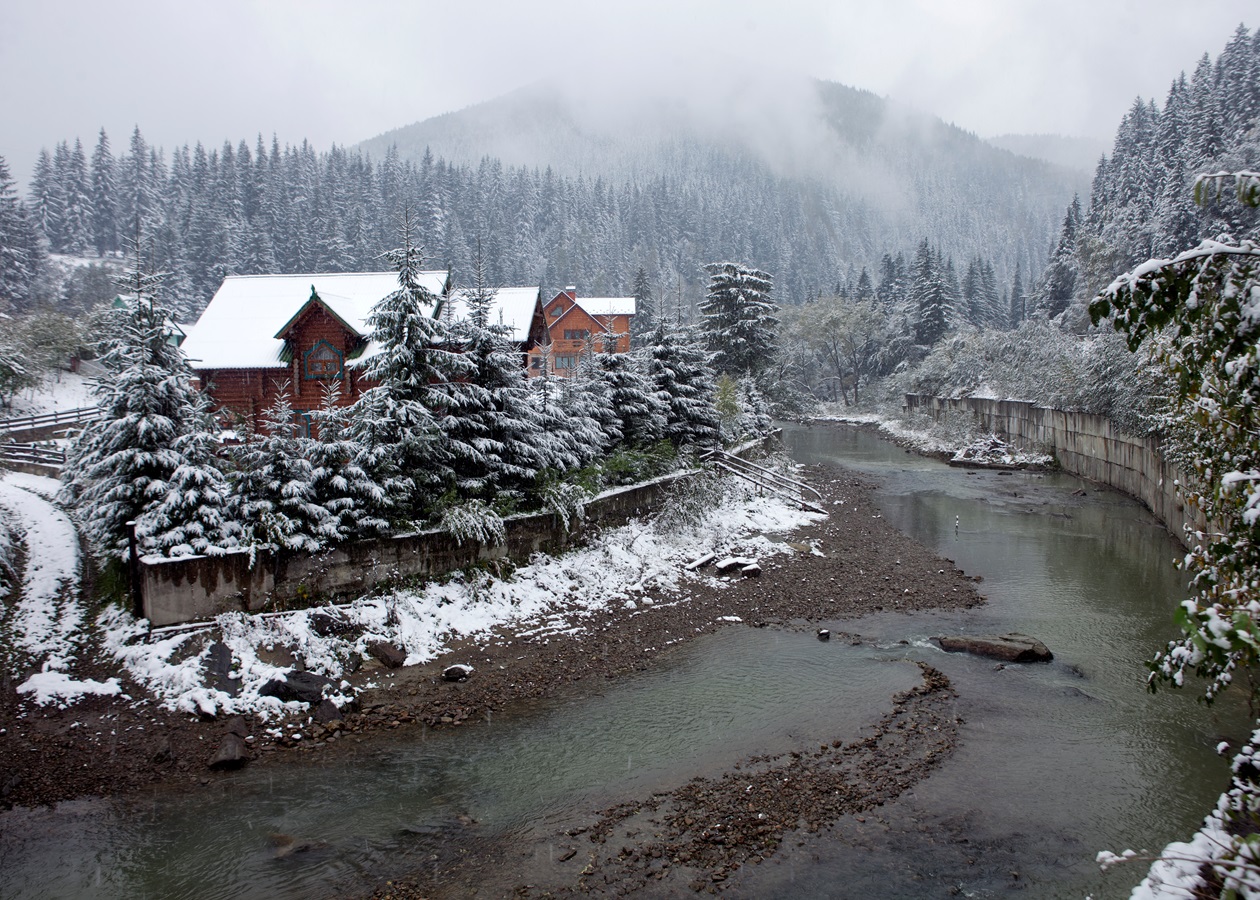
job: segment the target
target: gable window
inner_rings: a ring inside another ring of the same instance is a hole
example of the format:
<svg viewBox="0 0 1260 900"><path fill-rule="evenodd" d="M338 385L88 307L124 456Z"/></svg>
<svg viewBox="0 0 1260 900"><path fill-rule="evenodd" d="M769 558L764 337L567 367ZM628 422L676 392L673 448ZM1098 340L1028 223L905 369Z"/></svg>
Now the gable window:
<svg viewBox="0 0 1260 900"><path fill-rule="evenodd" d="M584 340L588 338L590 334L589 329L565 329L563 333L565 340Z"/></svg>
<svg viewBox="0 0 1260 900"><path fill-rule="evenodd" d="M557 303L551 308L550 313L553 318L557 318L563 314L564 310L563 304Z"/></svg>
<svg viewBox="0 0 1260 900"><path fill-rule="evenodd" d="M308 379L329 379L341 377L342 373L343 355L326 341L320 340L315 345L305 356L305 369L304 376Z"/></svg>

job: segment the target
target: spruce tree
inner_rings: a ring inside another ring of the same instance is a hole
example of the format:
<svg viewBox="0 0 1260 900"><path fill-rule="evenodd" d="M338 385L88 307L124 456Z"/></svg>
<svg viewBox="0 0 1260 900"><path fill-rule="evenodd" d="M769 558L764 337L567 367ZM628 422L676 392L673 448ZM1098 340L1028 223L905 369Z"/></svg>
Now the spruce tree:
<svg viewBox="0 0 1260 900"><path fill-rule="evenodd" d="M188 549L209 554L223 552L236 542L221 508L221 478L203 436L212 428L207 411L191 384L192 373L172 337L170 312L157 300L162 278L143 269L137 248L134 263L118 286L126 295L125 307L111 312L108 335L102 343L101 362L107 374L96 385L102 416L83 429L71 449L62 475L64 500L76 507L85 532L95 551L102 557L123 560L128 557L127 521L134 521L141 552L184 553Z"/></svg>
<svg viewBox="0 0 1260 900"><path fill-rule="evenodd" d="M342 386L339 380L332 380L323 385L320 407L310 413L317 433L303 440L303 453L310 460L312 471L313 500L327 510L332 518L333 529L328 540L341 541L360 536L378 536L388 532L387 517L391 502L383 488L369 476L358 460L360 448L348 437L350 417L348 408L340 404Z"/></svg>
<svg viewBox="0 0 1260 900"><path fill-rule="evenodd" d="M117 215L117 183L116 164L111 152L107 134L102 127L91 161L91 199L93 215L93 239L98 255L104 256L119 250Z"/></svg>
<svg viewBox="0 0 1260 900"><path fill-rule="evenodd" d="M234 470L232 476L233 491L239 506L239 519L245 530L245 541L251 548L312 553L339 539L338 520L319 500L316 490L316 472L305 451L304 441L290 401L291 386L287 382L278 389L276 400L262 413L259 431L248 434L244 442L233 449Z"/></svg>
<svg viewBox="0 0 1260 900"><path fill-rule="evenodd" d="M18 199L14 182L4 158L0 155L0 313L7 312L6 306L25 307L31 300L37 265L34 251L39 240L23 206Z"/></svg>
<svg viewBox="0 0 1260 900"><path fill-rule="evenodd" d="M413 228L409 212L402 222L403 245L385 255L397 273L399 287L375 305L367 320L371 331L368 355L362 362L361 375L375 383L356 400L350 437L364 448L360 460L368 471L412 517L425 515L451 472L450 454L439 420L462 395L452 385L470 375L471 365L462 355L450 349L448 332L437 308L438 298L419 282L424 252L412 242Z"/></svg>
<svg viewBox="0 0 1260 900"><path fill-rule="evenodd" d="M719 441L718 418L715 406L716 385L709 355L698 336L689 328L675 329L666 327L662 321L650 335L644 351L648 359L648 374L660 395L666 399L667 407L664 434L675 446L711 446Z"/></svg>
<svg viewBox="0 0 1260 900"><path fill-rule="evenodd" d="M536 442L542 421L532 397L518 351L511 346L508 327L491 320L496 291L488 285L480 250L474 261L473 284L459 295L464 307L464 317L451 325L453 343L471 366L466 381L464 406L446 430L450 439L471 444L478 456L466 460L476 464L460 472L460 489L466 496L492 498L501 490L521 490L532 485L545 463Z"/></svg>
<svg viewBox="0 0 1260 900"><path fill-rule="evenodd" d="M740 264L725 262L707 265L703 268L710 277L708 294L700 306L702 321L714 359L715 370L722 373L758 375L770 366L777 351L778 306L771 299L773 280L769 274Z"/></svg>
<svg viewBox="0 0 1260 900"><path fill-rule="evenodd" d="M647 373L639 353L616 353L611 349L616 337L608 336L608 348L594 357L599 379L603 384L609 410L615 415L621 436L620 443L629 448L645 448L665 438L668 413L668 400Z"/></svg>

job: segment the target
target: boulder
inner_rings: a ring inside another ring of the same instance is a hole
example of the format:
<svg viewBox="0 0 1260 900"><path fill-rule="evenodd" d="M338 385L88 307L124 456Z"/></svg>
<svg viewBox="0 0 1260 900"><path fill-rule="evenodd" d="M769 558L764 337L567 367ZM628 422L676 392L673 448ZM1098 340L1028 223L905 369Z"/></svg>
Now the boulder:
<svg viewBox="0 0 1260 900"><path fill-rule="evenodd" d="M385 641L374 641L367 645L366 649L369 654L387 668L398 668L404 665L408 654L396 646Z"/></svg>
<svg viewBox="0 0 1260 900"><path fill-rule="evenodd" d="M1011 633L1003 635L952 636L941 636L937 640L942 649L948 652L964 652L1008 662L1043 662L1053 660L1053 655L1043 643L1035 638L1017 633Z"/></svg>
<svg viewBox="0 0 1260 900"><path fill-rule="evenodd" d="M249 725L243 717L238 715L228 719L224 726L227 733L236 735L239 737L244 738L248 736L250 732Z"/></svg>
<svg viewBox="0 0 1260 900"><path fill-rule="evenodd" d="M343 716L342 710L334 703L328 699L323 699L315 709L313 715L314 719L317 723L324 724L332 721L341 720Z"/></svg>
<svg viewBox="0 0 1260 900"><path fill-rule="evenodd" d="M442 676L445 681L454 682L461 682L467 679L471 674L473 670L471 666L458 664L447 667L443 671Z"/></svg>
<svg viewBox="0 0 1260 900"><path fill-rule="evenodd" d="M206 686L226 693L234 697L240 693L241 679L231 677L232 663L232 655L230 649L220 641L216 641L210 645L205 661Z"/></svg>
<svg viewBox="0 0 1260 900"><path fill-rule="evenodd" d="M334 608L332 609L315 611L310 614L308 620L309 626L313 632L322 637L342 636L356 630L357 626L346 618L341 611Z"/></svg>
<svg viewBox="0 0 1260 900"><path fill-rule="evenodd" d="M233 733L228 733L223 738L215 755L209 763L209 768L217 770L231 770L241 768L250 760L247 744L241 737Z"/></svg>
<svg viewBox="0 0 1260 900"><path fill-rule="evenodd" d="M259 691L260 695L275 697L284 702L298 701L316 705L323 699L323 689L333 684L331 680L316 673L291 671L280 677L267 682Z"/></svg>

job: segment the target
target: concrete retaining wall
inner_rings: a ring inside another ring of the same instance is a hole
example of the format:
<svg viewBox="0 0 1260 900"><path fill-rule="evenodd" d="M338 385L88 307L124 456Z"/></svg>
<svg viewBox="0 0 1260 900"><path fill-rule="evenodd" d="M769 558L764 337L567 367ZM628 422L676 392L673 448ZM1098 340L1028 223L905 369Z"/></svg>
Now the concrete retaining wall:
<svg viewBox="0 0 1260 900"><path fill-rule="evenodd" d="M359 594L395 579L439 576L481 562L504 558L524 563L536 552L556 553L576 543L594 528L619 524L649 512L674 482L691 475L683 472L638 485L610 490L589 502L585 519L570 532L553 514L518 516L505 520L506 542L503 546L484 546L473 541L460 544L447 532L431 531L389 538L353 542L313 556L285 554L234 552L224 556L171 559L150 558L141 560L141 593L144 613L154 627L207 619L226 611L258 612L268 607L305 606L315 600Z"/></svg>
<svg viewBox="0 0 1260 900"><path fill-rule="evenodd" d="M1110 420L1098 415L1043 408L1028 402L971 398L941 398L908 394L905 398L907 411L927 414L940 423L960 416L1027 449L1040 449L1055 456L1063 470L1118 489L1144 503L1177 539L1184 541L1183 524L1189 519L1174 486L1181 474L1163 459L1158 440L1125 434L1116 429ZM1196 520L1196 527L1204 527L1195 510L1188 515Z"/></svg>

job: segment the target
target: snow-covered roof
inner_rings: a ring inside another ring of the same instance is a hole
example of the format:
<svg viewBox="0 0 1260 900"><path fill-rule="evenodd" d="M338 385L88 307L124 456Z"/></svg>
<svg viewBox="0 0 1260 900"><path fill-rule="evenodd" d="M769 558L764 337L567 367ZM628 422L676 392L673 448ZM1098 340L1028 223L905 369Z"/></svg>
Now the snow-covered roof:
<svg viewBox="0 0 1260 900"><path fill-rule="evenodd" d="M595 316L636 315L636 297L576 297L575 301L588 315Z"/></svg>
<svg viewBox="0 0 1260 900"><path fill-rule="evenodd" d="M512 341L521 342L528 340L531 323L539 295L539 287L503 287L495 290L490 315L490 324L495 325L504 324L512 330L508 336ZM444 315L455 321L462 319L466 314L465 298L469 292L463 289L453 292L446 305Z"/></svg>
<svg viewBox="0 0 1260 900"><path fill-rule="evenodd" d="M397 272L355 273L229 276L225 279L181 347L195 369L281 368L287 365L280 359L285 342L276 336L311 297L312 287L327 307L349 327L362 336L370 332L366 320L374 305L398 288ZM427 271L420 273L420 283L436 295L442 295L448 280L448 271Z"/></svg>

